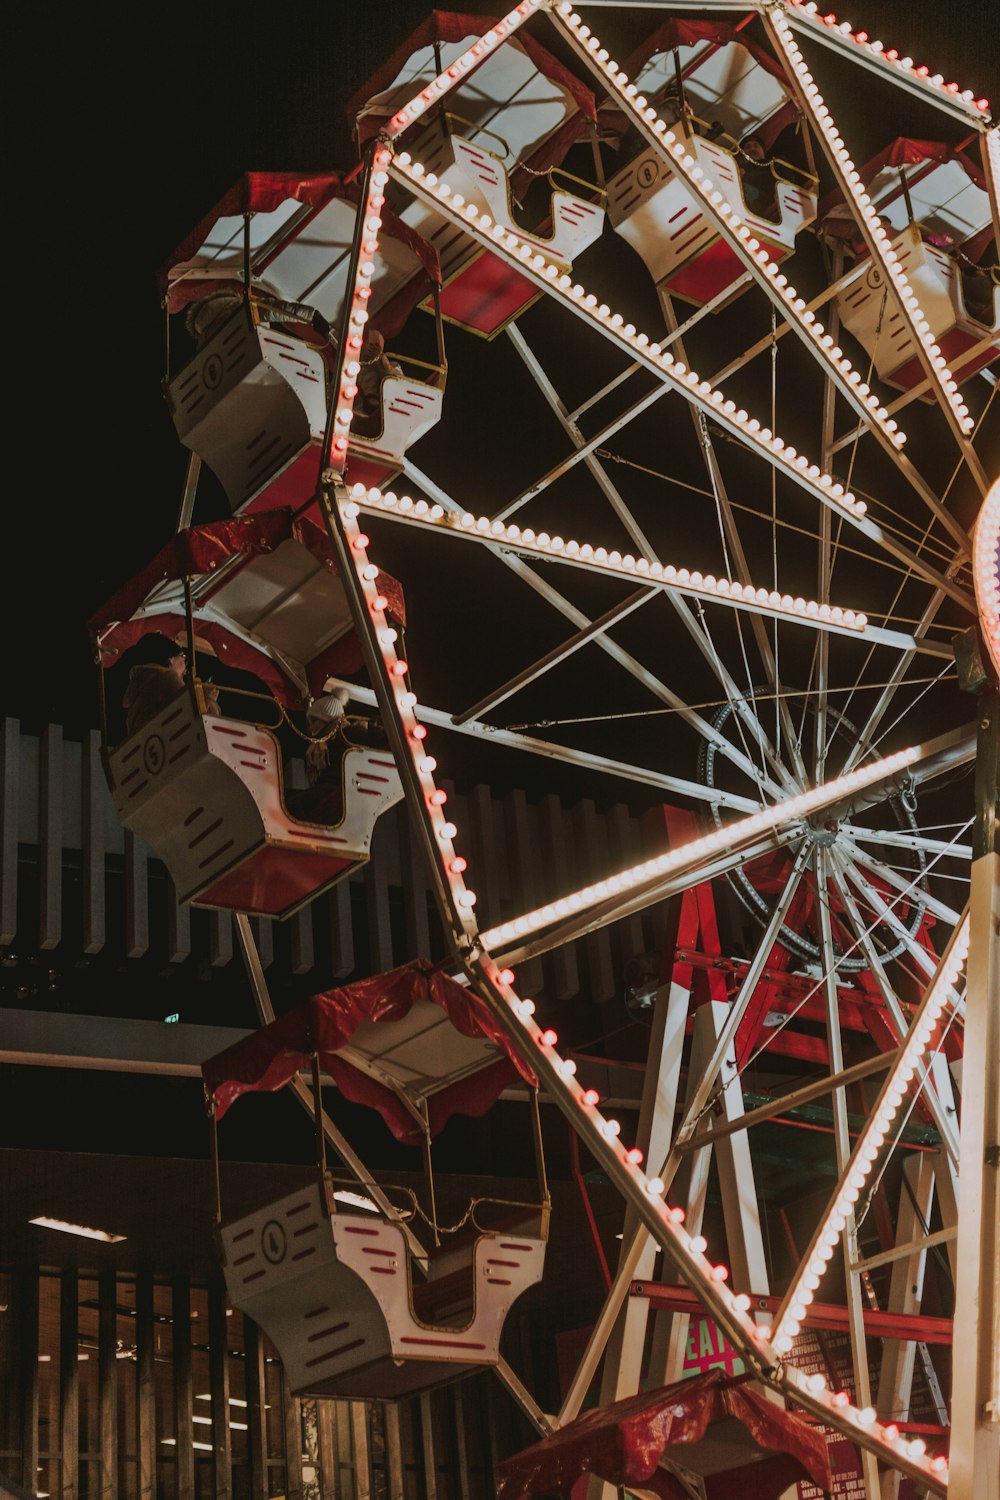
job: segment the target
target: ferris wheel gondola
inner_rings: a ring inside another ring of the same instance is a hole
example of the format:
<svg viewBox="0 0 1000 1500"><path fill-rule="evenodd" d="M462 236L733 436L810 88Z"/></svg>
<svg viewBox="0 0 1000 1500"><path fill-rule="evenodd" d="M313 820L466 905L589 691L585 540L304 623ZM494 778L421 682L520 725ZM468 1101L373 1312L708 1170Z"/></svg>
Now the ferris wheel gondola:
<svg viewBox="0 0 1000 1500"><path fill-rule="evenodd" d="M90 620L90 631L103 675L130 656L143 637L157 634L190 653L190 680L121 735L112 705L103 703L103 760L117 813L124 827L143 838L166 864L181 903L285 918L368 859L375 821L403 795L391 753L352 737L350 724L337 741L335 814L310 808L309 801L286 786L283 749L274 731L296 710L305 713L330 675L358 669L362 657L328 541L314 522L281 509L182 531ZM247 717L232 717L207 695L201 666L208 658L254 676L266 692L227 689L226 700L251 710ZM402 592L394 580L382 574L387 606L399 624L405 620Z"/></svg>

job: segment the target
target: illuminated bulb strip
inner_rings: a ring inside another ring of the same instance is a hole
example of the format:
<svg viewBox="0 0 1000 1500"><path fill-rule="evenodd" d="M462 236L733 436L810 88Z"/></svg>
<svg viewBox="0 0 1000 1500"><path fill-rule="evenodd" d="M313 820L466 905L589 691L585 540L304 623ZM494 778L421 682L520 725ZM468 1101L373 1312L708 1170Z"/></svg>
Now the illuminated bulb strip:
<svg viewBox="0 0 1000 1500"><path fill-rule="evenodd" d="M467 862L458 855L454 845L457 829L446 811L447 797L443 789L437 788L433 775L437 763L427 750L425 726L419 723L416 713L417 698L407 682L408 665L395 649L398 638L386 615L387 601L378 589L379 569L368 557L369 538L358 527L359 506L352 500L342 502L338 488L338 506L347 544L369 614L370 631L376 648L381 655L388 690L393 699L402 734L410 753L413 774L424 802L424 814L429 823L448 886L457 922L471 942L479 936L474 914L476 894L467 886L463 877Z"/></svg>
<svg viewBox="0 0 1000 1500"><path fill-rule="evenodd" d="M918 1009L914 1014L909 1030L854 1147L839 1184L813 1236L810 1246L786 1293L772 1329L772 1346L779 1355L787 1353L833 1255L860 1193L871 1172L945 1009L954 1003L953 987L964 967L968 953L970 924L967 911L957 928Z"/></svg>
<svg viewBox="0 0 1000 1500"><path fill-rule="evenodd" d="M894 1423L881 1424L872 1408L856 1408L845 1392L831 1390L823 1376L818 1374L807 1375L794 1366L784 1365L780 1372L780 1383L793 1401L810 1411L823 1422L853 1437L855 1441L889 1465L904 1471L940 1495L947 1494L948 1462L944 1456L926 1456L923 1441L901 1432Z"/></svg>
<svg viewBox="0 0 1000 1500"><path fill-rule="evenodd" d="M498 967L482 946L474 916L475 896L463 879L467 861L453 847L458 828L444 815L445 793L434 784L435 760L426 753L426 728L416 719L417 696L404 685L408 667L395 652L396 633L386 619L387 600L376 589L380 570L368 557L369 538L358 528L359 505L339 484L334 491L344 538L368 612L367 631L381 655L384 677L422 799L421 814L430 830L447 887L453 922L468 936L468 960L477 966L495 1011L500 1007L506 1029L520 1057L544 1079L550 1091L562 1094L591 1152L635 1206L650 1231L673 1257L687 1282L700 1288L702 1300L737 1344L755 1355L758 1365L773 1366L776 1360L761 1331L747 1315L749 1299L736 1297L704 1255L705 1240L690 1237L682 1227L683 1211L662 1203L663 1183L641 1171L641 1153L620 1140L620 1123L601 1115L597 1093L578 1084L573 1060L558 1056L556 1032L540 1028L534 1019L534 1003L513 991L513 972Z"/></svg>
<svg viewBox="0 0 1000 1500"><path fill-rule="evenodd" d="M578 1083L574 1060L561 1058L555 1049L559 1037L550 1029L541 1029L534 1018L534 1002L520 997L512 987L515 975L508 969L500 969L486 953L475 959L483 981L514 1024L512 1041L525 1062L543 1078L547 1088L567 1101L578 1132L613 1181L633 1202L649 1230L672 1256L688 1284L699 1288L702 1300L723 1323L735 1343L762 1365L773 1366L776 1362L764 1331L749 1318L750 1297L733 1293L726 1284L729 1271L706 1258L707 1243L701 1235L691 1235L683 1228L684 1210L663 1202L664 1184L658 1177L647 1177L641 1167L642 1153L622 1142L620 1123L601 1114L597 1092Z"/></svg>
<svg viewBox="0 0 1000 1500"><path fill-rule="evenodd" d="M915 295L892 247L893 233L883 227L823 99L813 81L784 14L771 9L763 13L763 19L775 45L796 78L814 127L824 137L832 165L842 190L853 205L872 258L892 285L899 302L901 315L939 399L957 427L959 436L964 438L971 432L974 423L935 341Z"/></svg>
<svg viewBox="0 0 1000 1500"><path fill-rule="evenodd" d="M471 204L459 211L449 202L450 190L402 152L393 160L392 175L498 258L504 259L518 272L583 319L624 352L701 409L838 514L844 515L876 541L885 542L880 529L865 520L868 506L764 426L670 354L599 301L511 231L496 225Z"/></svg>
<svg viewBox="0 0 1000 1500"><path fill-rule="evenodd" d="M893 636L891 644L917 644L909 637L869 630L867 617L864 613L794 597L776 591L752 586L626 554L540 532L469 513L459 516L445 512L443 506L358 485L352 487L351 498L364 511L392 516L406 523L444 530L481 544L500 545L522 554L539 556L609 575L633 578L662 589L692 595L841 633L881 639L884 633Z"/></svg>
<svg viewBox="0 0 1000 1500"><path fill-rule="evenodd" d="M369 538L358 528L359 506L340 485L334 491L347 547L369 615L367 630L382 656L383 671L398 724L407 745L423 799L421 813L432 834L449 893L453 919L470 938L469 959L479 971L492 1009L501 1009L507 1031L519 1056L543 1079L551 1093L561 1095L581 1137L612 1180L633 1204L646 1227L677 1264L685 1281L699 1290L700 1299L738 1347L764 1373L781 1372L786 1382L794 1372L781 1367L770 1341L770 1329L749 1320L750 1298L745 1294L735 1294L727 1285L723 1269L705 1258L706 1241L683 1230L684 1211L663 1203L664 1183L641 1170L641 1154L621 1141L619 1123L602 1116L596 1091L580 1087L573 1060L556 1053L557 1033L541 1029L534 1019L534 1003L513 991L514 973L499 967L479 945L473 912L475 897L462 880L467 861L454 851L455 825L443 817L444 794L433 783L434 759L426 754L426 728L418 721L416 695L403 684L408 669L395 652L396 635L386 617L387 600L376 589L380 570L368 557ZM826 802L860 789L878 776L892 776L920 755L915 747L785 804L785 817L807 813L821 794ZM851 1425L831 1410L830 1423L846 1430ZM710 839L687 845L688 856ZM612 888L618 876L602 885ZM736 829L754 822L757 814Z"/></svg>
<svg viewBox="0 0 1000 1500"><path fill-rule="evenodd" d="M552 11L591 68L602 75L602 80L621 108L660 151L673 173L682 176L723 239L769 295L783 305L782 309L803 341L824 361L848 401L865 421L876 425L891 446L898 451L907 440L888 413L806 305L805 301L789 283L782 267L771 260L751 229L689 153L687 140L676 135L640 95L566 1Z"/></svg>
<svg viewBox="0 0 1000 1500"><path fill-rule="evenodd" d="M943 96L949 106L962 110L975 124L982 125L984 116L989 114L989 101L984 98L976 99L972 90L963 90L955 81L945 82L942 74L932 74L928 66L916 67L908 56L902 56L895 48L886 48L880 40L871 40L865 31L854 32L848 22L840 22L830 13L822 14L815 0L783 0L789 11L790 23L816 34L817 39L825 41L832 36L838 36L860 48L895 78L904 73L908 82L923 87L932 95Z"/></svg>
<svg viewBox="0 0 1000 1500"><path fill-rule="evenodd" d="M1000 676L1000 478L991 487L982 508L975 528L973 552L973 565L976 597L979 606L981 626L996 670Z"/></svg>
<svg viewBox="0 0 1000 1500"><path fill-rule="evenodd" d="M482 934L482 941L491 949L503 946L614 897L628 895L649 882L663 878L695 862L706 861L762 834L770 833L880 781L887 780L920 759L920 748L914 746L777 804L688 843L504 923Z"/></svg>
<svg viewBox="0 0 1000 1500"><path fill-rule="evenodd" d="M384 194L392 153L386 146L380 145L374 149L371 172L359 227L360 251L355 279L351 294L349 324L336 381L335 410L329 449L324 458L324 469L342 475L347 461L348 438L358 391L357 382L368 314L367 305L371 295L371 279L375 272L374 258L382 222L381 213L385 200Z"/></svg>
<svg viewBox="0 0 1000 1500"><path fill-rule="evenodd" d="M507 40L546 0L522 0L513 10L486 32L454 62L416 95L389 120L386 132L393 139L406 129L428 109L438 104L442 98L463 81L495 48Z"/></svg>

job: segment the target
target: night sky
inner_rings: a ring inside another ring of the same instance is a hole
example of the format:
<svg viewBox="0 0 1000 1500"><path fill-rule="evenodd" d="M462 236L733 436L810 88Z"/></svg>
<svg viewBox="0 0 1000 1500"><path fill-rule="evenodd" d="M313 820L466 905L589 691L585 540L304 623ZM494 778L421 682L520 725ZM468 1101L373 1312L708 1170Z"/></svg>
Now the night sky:
<svg viewBox="0 0 1000 1500"><path fill-rule="evenodd" d="M163 330L156 283L156 267L246 169L346 170L357 160L343 103L428 14L420 0L378 6L365 0L299 1L291 6L109 5L57 11L47 6L23 7L8 27L18 127L8 136L9 289L17 287L16 306L8 307L8 375L4 712L33 731L46 721L61 722L71 735L97 722L96 680L84 626L89 613L150 558L174 528L185 458L162 398ZM853 6L848 19L978 92L1000 96L996 7L987 0L952 8L927 1L871 0ZM645 11L594 10L588 18L622 54L660 18ZM855 119L843 123L846 137L877 149L896 132L869 114L861 86ZM482 391L492 400L491 367L483 358ZM491 6L472 0L465 9L490 14ZM505 370L503 350L497 350L495 372ZM533 25L547 44L550 27Z"/></svg>

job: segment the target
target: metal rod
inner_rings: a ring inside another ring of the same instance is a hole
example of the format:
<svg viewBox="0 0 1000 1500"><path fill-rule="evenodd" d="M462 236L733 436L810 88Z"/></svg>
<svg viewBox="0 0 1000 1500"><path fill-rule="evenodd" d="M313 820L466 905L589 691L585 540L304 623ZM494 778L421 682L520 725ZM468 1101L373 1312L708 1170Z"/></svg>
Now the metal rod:
<svg viewBox="0 0 1000 1500"><path fill-rule="evenodd" d="M897 1246L868 1258L851 1264L850 1270L857 1273L866 1272L912 1254L955 1239L959 1233L956 1225L937 1232Z"/></svg>
<svg viewBox="0 0 1000 1500"><path fill-rule="evenodd" d="M736 1120L713 1126L703 1133L691 1137L676 1148L685 1154L713 1144L724 1137L749 1128L762 1121L788 1112L837 1088L844 1087L891 1066L899 1052L894 1050L866 1060L836 1074L824 1077L791 1093L782 1096L745 1114Z"/></svg>

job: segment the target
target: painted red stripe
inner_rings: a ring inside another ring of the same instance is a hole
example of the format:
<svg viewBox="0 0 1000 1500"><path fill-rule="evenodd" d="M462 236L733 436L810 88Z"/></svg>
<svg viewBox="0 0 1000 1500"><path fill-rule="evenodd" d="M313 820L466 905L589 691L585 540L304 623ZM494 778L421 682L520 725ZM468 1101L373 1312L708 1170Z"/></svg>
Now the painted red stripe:
<svg viewBox="0 0 1000 1500"><path fill-rule="evenodd" d="M261 1269L244 1278L244 1285L246 1285L253 1281L257 1280L265 1275L265 1269Z"/></svg>
<svg viewBox="0 0 1000 1500"><path fill-rule="evenodd" d="M189 849L193 850L207 837L216 831L223 824L223 820L220 816L215 821L208 825L192 838L189 844Z"/></svg>
<svg viewBox="0 0 1000 1500"><path fill-rule="evenodd" d="M291 1258L292 1261L298 1261L311 1255L316 1253L316 1246L311 1246L306 1249L296 1253Z"/></svg>
<svg viewBox="0 0 1000 1500"><path fill-rule="evenodd" d="M308 1336L307 1342L317 1341L340 1332L349 1327L349 1320L345 1320Z"/></svg>
<svg viewBox="0 0 1000 1500"><path fill-rule="evenodd" d="M420 1345L472 1350L485 1350L485 1344L464 1341L428 1338L420 1338L408 1336L400 1339L401 1344Z"/></svg>
<svg viewBox="0 0 1000 1500"><path fill-rule="evenodd" d="M304 1319L311 1319L329 1311L328 1305L324 1305L308 1311L303 1314Z"/></svg>
<svg viewBox="0 0 1000 1500"><path fill-rule="evenodd" d="M361 1338L348 1343L306 1362L306 1367L310 1368L364 1345L365 1339Z"/></svg>
<svg viewBox="0 0 1000 1500"><path fill-rule="evenodd" d="M230 839L215 850L203 860L199 864L198 868L203 869L215 861L216 859L233 845L234 840Z"/></svg>
<svg viewBox="0 0 1000 1500"><path fill-rule="evenodd" d="M313 1206L310 1200L306 1200L289 1208L286 1212L286 1217L290 1218L309 1209Z"/></svg>

